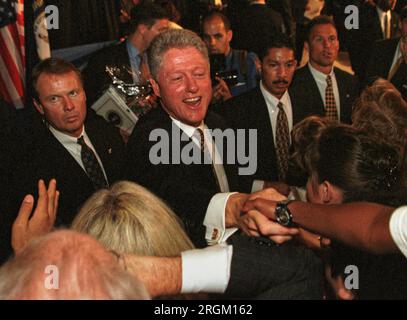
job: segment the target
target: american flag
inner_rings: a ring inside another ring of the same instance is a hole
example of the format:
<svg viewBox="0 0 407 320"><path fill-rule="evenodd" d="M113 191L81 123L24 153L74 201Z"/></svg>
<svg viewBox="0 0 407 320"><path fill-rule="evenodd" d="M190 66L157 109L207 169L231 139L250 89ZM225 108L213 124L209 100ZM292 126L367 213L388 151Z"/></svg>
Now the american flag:
<svg viewBox="0 0 407 320"><path fill-rule="evenodd" d="M4 100L18 108L23 108L24 104L25 84L25 47L24 24L24 0L0 0L0 93Z"/></svg>

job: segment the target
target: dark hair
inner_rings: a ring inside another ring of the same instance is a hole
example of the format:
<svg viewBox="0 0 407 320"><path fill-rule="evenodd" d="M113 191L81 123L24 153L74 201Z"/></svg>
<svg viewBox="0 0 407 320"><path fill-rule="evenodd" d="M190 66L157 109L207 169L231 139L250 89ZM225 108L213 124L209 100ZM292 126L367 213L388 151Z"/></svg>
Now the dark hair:
<svg viewBox="0 0 407 320"><path fill-rule="evenodd" d="M307 151L314 141L318 139L322 131L326 128L333 123L325 117L313 116L309 116L298 123L294 126L291 133L292 147L292 152L290 158L293 165L304 173L307 173L309 165L307 163L308 159L306 157Z"/></svg>
<svg viewBox="0 0 407 320"><path fill-rule="evenodd" d="M329 17L330 16L320 15L311 20L307 26L306 30L306 34L305 41L309 42L311 33L313 28L319 25L324 25L328 24L333 26L335 29L336 31L336 27L334 21Z"/></svg>
<svg viewBox="0 0 407 320"><path fill-rule="evenodd" d="M376 141L370 138L365 134L350 126L344 125L333 125L327 127L313 143L306 155L309 173L321 183L327 181L340 188L343 192L344 202L364 200L356 196L371 194L371 201L375 195L383 192L388 193L392 192L397 194L406 188L406 186L401 175L403 159L398 149L391 146L383 142Z"/></svg>
<svg viewBox="0 0 407 320"><path fill-rule="evenodd" d="M203 17L202 22L202 29L205 22L213 18L217 17L221 19L224 25L226 31L232 30L231 29L231 24L229 20L224 14L217 10L212 10L209 12Z"/></svg>
<svg viewBox="0 0 407 320"><path fill-rule="evenodd" d="M389 81L382 79L378 79L370 86L363 91L360 97L355 103L354 109L352 113L352 120L355 127L365 132L372 138L386 141L386 143L393 144L403 149L407 146L407 102L403 100L400 93Z"/></svg>
<svg viewBox="0 0 407 320"><path fill-rule="evenodd" d="M161 7L155 4L147 2L137 6L133 7L130 14L131 19L130 20L130 33L134 33L139 25L143 24L151 28L155 24L157 20L165 19L169 19L169 18L165 10Z"/></svg>
<svg viewBox="0 0 407 320"><path fill-rule="evenodd" d="M262 62L267 55L270 49L275 48L287 48L293 51L295 56L295 50L293 42L291 38L286 35L282 34L281 35L277 35L270 38L267 42L263 44L258 53L259 58Z"/></svg>
<svg viewBox="0 0 407 320"><path fill-rule="evenodd" d="M58 58L47 58L36 65L33 69L31 75L31 94L34 99L38 100L37 82L40 75L44 73L47 74L55 74L57 75L66 74L70 72L74 72L78 77L82 84L83 84L82 78L80 70L68 61Z"/></svg>

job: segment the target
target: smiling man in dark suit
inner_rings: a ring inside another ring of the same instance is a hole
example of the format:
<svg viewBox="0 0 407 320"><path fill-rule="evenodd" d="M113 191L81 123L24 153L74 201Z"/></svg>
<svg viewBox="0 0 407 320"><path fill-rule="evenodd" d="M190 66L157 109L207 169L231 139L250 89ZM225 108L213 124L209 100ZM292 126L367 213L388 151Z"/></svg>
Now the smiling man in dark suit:
<svg viewBox="0 0 407 320"><path fill-rule="evenodd" d="M339 43L337 31L333 22L329 17L323 16L318 16L312 20L308 26L308 30L305 45L309 53L309 63L296 71L294 77L290 92L292 97L293 105L298 105L304 112L318 114L345 123L350 123L353 103L358 94L359 86L357 79L350 74L335 67L334 63L337 58L339 49Z"/></svg>
<svg viewBox="0 0 407 320"><path fill-rule="evenodd" d="M138 122L130 138L128 145L128 167L130 171L130 179L143 185L165 200L181 219L189 236L197 247L227 242L233 244L233 256L230 268L233 279L230 283L226 293L234 297L289 298L320 298L320 277L319 262L308 249L291 244L276 246L274 240L278 243L283 239L291 239L296 232L286 233L287 228L282 228L283 238L262 239L244 236L239 233L237 221L244 203L250 198L250 194L241 192L237 177L239 168L237 163L226 161L232 151L229 139L223 154L223 163L215 161L222 150L212 129L223 130L227 128L221 117L208 110L212 95L208 53L204 42L193 32L185 30L169 30L156 37L148 51L148 56L152 78L150 80L155 93L160 99L161 107L152 111ZM195 151L209 159L187 162ZM216 275L216 269L227 270L228 265L217 265L213 268ZM194 275L199 278L211 275Z"/></svg>

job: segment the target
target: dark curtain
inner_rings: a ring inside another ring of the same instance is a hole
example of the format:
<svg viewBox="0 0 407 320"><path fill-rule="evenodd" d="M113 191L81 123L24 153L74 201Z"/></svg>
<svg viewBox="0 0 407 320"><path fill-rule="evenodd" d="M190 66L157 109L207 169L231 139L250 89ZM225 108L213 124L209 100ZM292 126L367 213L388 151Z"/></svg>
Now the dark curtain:
<svg viewBox="0 0 407 320"><path fill-rule="evenodd" d="M50 41L52 50L92 43L117 39L119 30L118 28L119 8L119 1L117 0L47 0L47 5L56 5L59 10L59 30L49 30Z"/></svg>

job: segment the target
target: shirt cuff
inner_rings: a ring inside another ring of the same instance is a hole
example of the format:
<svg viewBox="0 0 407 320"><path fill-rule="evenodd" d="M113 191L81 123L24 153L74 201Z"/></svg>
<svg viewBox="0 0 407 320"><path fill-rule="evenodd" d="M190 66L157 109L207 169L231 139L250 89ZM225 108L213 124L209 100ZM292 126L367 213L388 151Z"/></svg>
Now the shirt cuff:
<svg viewBox="0 0 407 320"><path fill-rule="evenodd" d="M263 190L265 181L261 180L254 180L253 183L251 191L251 193L257 192Z"/></svg>
<svg viewBox="0 0 407 320"><path fill-rule="evenodd" d="M181 293L196 293L200 292L215 293L222 293L226 290L230 277L231 262L233 253L233 246L224 244L210 247L182 252L182 286Z"/></svg>
<svg viewBox="0 0 407 320"><path fill-rule="evenodd" d="M402 253L407 257L407 207L405 206L395 210L390 219L389 225L390 229L390 233L395 243Z"/></svg>
<svg viewBox="0 0 407 320"><path fill-rule="evenodd" d="M205 237L208 245L212 245L224 242L234 233L239 229L237 228L225 228L225 214L226 204L229 198L233 193L219 193L212 197L207 209L203 224L206 228L206 232Z"/></svg>

